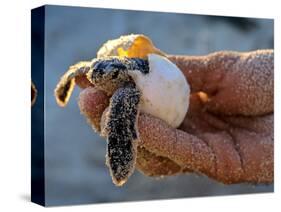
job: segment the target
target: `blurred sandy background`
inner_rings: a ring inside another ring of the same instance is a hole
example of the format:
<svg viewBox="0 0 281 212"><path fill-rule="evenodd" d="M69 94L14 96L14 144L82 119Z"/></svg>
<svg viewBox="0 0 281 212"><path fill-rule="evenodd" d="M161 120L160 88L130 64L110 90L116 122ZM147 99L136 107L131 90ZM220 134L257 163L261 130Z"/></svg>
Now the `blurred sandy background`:
<svg viewBox="0 0 281 212"><path fill-rule="evenodd" d="M57 205L106 202L145 200L222 195L267 192L273 191L273 185L260 185L256 186L244 184L226 186L204 177L192 174L156 179L144 176L137 171L132 175L127 184L120 188L114 186L105 163L105 151L106 145L105 141L96 135L80 113L76 100L80 90L76 88L67 107L63 109L57 106L53 95L53 91L61 75L67 70L68 66L82 60L89 60L96 56L96 52L103 43L109 39L117 38L121 35L133 33L141 33L150 37L156 46L165 52L172 54L200 55L220 50L229 50L246 51L264 48L273 48L273 20L217 17L194 15L162 13L142 12L120 10L98 9L68 7L46 6L45 40L45 81L46 85L45 106L45 165L46 205Z"/></svg>

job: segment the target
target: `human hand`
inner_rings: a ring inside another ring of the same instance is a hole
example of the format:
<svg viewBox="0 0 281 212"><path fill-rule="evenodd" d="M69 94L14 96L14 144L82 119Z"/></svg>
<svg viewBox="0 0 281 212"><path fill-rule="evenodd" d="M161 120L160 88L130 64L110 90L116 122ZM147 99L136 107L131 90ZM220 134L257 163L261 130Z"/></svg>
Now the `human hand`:
<svg viewBox="0 0 281 212"><path fill-rule="evenodd" d="M274 54L272 50L262 50L248 53L226 52L219 52L204 56L175 56L171 55L167 57L180 68L186 77L191 87L191 92L189 109L185 119L178 129L171 128L163 121L148 114L139 114L138 127L140 139L138 146L137 167L140 171L149 176L155 176L172 175L187 172L192 172L204 174L218 181L229 184L242 182L259 183L273 183L273 152L274 148L273 133L273 86ZM97 90L82 77L75 82L84 89L81 93L79 99L80 110L87 118L90 124L99 131L102 114L109 104L109 98L101 91Z"/></svg>

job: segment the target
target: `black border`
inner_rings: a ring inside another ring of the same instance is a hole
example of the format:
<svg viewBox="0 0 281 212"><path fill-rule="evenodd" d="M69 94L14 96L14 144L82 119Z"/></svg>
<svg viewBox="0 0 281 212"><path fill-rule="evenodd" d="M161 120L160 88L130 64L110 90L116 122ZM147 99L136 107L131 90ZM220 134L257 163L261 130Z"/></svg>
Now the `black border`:
<svg viewBox="0 0 281 212"><path fill-rule="evenodd" d="M32 107L31 112L31 201L38 204L45 206L45 167L44 160L45 156L44 151L44 134L45 136L44 127L44 62L44 56L45 24L45 5L31 10L31 74L32 80L37 90L37 98L35 103Z"/></svg>

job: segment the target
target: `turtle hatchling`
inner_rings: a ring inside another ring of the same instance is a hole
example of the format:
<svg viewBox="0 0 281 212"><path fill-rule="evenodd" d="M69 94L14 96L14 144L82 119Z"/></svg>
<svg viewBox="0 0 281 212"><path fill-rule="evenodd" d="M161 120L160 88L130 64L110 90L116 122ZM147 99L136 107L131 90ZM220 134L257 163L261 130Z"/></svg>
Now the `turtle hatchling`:
<svg viewBox="0 0 281 212"><path fill-rule="evenodd" d="M123 185L134 171L137 154L137 147L139 140L137 122L139 113L142 112L150 114L168 123L171 127L176 128L181 124L188 110L190 89L185 77L176 65L169 61L166 57L155 54L149 54L144 58L133 58L112 56L97 58L87 62L80 62L72 66L62 77L55 90L55 95L57 102L60 106L65 106L68 102L75 83L75 77L83 75L93 84L95 88L105 91L107 95L111 97L110 102L104 123L103 123L105 135L107 138L107 146L106 163L109 168L112 179L115 185L119 186Z"/></svg>

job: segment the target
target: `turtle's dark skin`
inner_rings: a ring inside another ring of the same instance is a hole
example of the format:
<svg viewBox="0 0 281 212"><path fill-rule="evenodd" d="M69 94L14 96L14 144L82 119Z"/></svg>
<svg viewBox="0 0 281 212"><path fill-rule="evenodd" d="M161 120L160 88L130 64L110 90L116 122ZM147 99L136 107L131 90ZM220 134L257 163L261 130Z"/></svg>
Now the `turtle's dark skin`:
<svg viewBox="0 0 281 212"><path fill-rule="evenodd" d="M104 133L107 137L107 148L106 163L109 168L113 181L116 185L120 186L124 184L133 172L136 160L138 133L136 126L137 119L139 111L139 104L141 96L141 92L137 88L135 83L128 73L128 71L139 71L144 74L149 74L149 65L147 59L133 58L128 58L106 57L108 58L95 59L90 62L80 62L70 67L68 71L63 75L55 90L55 95L57 102L60 106L65 106L69 100L75 84L75 77L83 75L86 75L88 80L97 88L106 92L108 96L111 96L109 109L106 115L106 120L104 126Z"/></svg>
<svg viewBox="0 0 281 212"><path fill-rule="evenodd" d="M110 171L113 178L114 183L118 185L122 185L133 171L136 159L137 146L138 134L136 126L135 127L136 123L139 109L138 108L139 103L141 94L135 86L134 83L129 82L120 88L118 88L111 98L110 102L110 106L105 123L105 129L107 136L108 143L107 150L107 164L110 168Z"/></svg>

